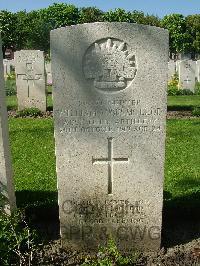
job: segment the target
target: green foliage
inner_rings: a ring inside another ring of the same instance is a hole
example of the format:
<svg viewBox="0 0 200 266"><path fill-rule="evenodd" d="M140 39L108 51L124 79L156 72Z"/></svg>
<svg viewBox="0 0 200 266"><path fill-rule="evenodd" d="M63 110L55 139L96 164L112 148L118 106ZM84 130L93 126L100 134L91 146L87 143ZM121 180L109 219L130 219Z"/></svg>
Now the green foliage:
<svg viewBox="0 0 200 266"><path fill-rule="evenodd" d="M4 266L9 265L31 265L32 255L34 251L35 247L36 240L36 236L35 232L30 230L25 220L24 216L21 212L17 211L9 215L4 213L0 213L0 265Z"/></svg>
<svg viewBox="0 0 200 266"><path fill-rule="evenodd" d="M198 116L199 118L200 114L200 106L196 107L194 107L192 111L192 115L194 116Z"/></svg>
<svg viewBox="0 0 200 266"><path fill-rule="evenodd" d="M173 96L178 95L178 87L176 86L168 86L168 88L167 92L168 96Z"/></svg>
<svg viewBox="0 0 200 266"><path fill-rule="evenodd" d="M194 95L194 94L191 90L187 89L178 89L178 87L174 86L168 86L168 96L172 96L185 95Z"/></svg>
<svg viewBox="0 0 200 266"><path fill-rule="evenodd" d="M15 80L16 79L15 72L11 72L13 73L7 74L7 80Z"/></svg>
<svg viewBox="0 0 200 266"><path fill-rule="evenodd" d="M200 95L200 82L196 82L195 87L195 93L196 95Z"/></svg>
<svg viewBox="0 0 200 266"><path fill-rule="evenodd" d="M13 75L8 75L8 76L5 82L5 86L6 94L7 96L11 96L16 95L16 82Z"/></svg>
<svg viewBox="0 0 200 266"><path fill-rule="evenodd" d="M84 266L110 266L117 265L115 266L129 265L133 265L136 263L139 256L139 254L137 253L135 253L131 256L123 256L119 251L114 241L113 240L109 240L107 246L103 247L103 246L99 248L99 251L96 258L94 259L87 258L83 264L81 265Z"/></svg>
<svg viewBox="0 0 200 266"><path fill-rule="evenodd" d="M2 44L3 52L5 53L6 48L9 48L14 47L17 41L16 30L16 14L12 13L8 11L3 10L1 11L0 12L0 29L2 40Z"/></svg>
<svg viewBox="0 0 200 266"><path fill-rule="evenodd" d="M156 26L160 26L160 19L157 17L153 15L145 15L143 12L134 10L134 11L130 13L130 22L141 24Z"/></svg>
<svg viewBox="0 0 200 266"><path fill-rule="evenodd" d="M161 26L169 30L170 38L170 42L169 40L170 46L170 52L176 54L182 52L186 52L190 51L191 44L192 40L190 35L186 30L186 21L183 15L179 14L173 14L165 16L161 22Z"/></svg>
<svg viewBox="0 0 200 266"><path fill-rule="evenodd" d="M172 78L168 83L168 96L185 95L192 95L194 94L191 90L187 89L180 89L178 86L179 81L177 72L176 74L174 74ZM198 94L198 85L196 85L195 95L196 94Z"/></svg>
<svg viewBox="0 0 200 266"><path fill-rule="evenodd" d="M171 79L168 83L168 90L167 92L169 96L174 96L179 94L178 81L179 83L178 75L176 72L172 77Z"/></svg>
<svg viewBox="0 0 200 266"><path fill-rule="evenodd" d="M41 11L42 17L45 19L43 20L47 22L50 24L50 28L53 29L70 25L74 25L77 24L79 17L79 12L78 8L73 5L61 3L54 3L54 4L45 9L42 9Z"/></svg>
<svg viewBox="0 0 200 266"><path fill-rule="evenodd" d="M187 89L183 89L179 90L178 96L179 95L194 95L194 94L191 90Z"/></svg>
<svg viewBox="0 0 200 266"><path fill-rule="evenodd" d="M194 15L190 15L186 17L186 29L190 36L191 36L192 40L191 50L193 53L197 53L200 54L200 15L198 14Z"/></svg>
<svg viewBox="0 0 200 266"><path fill-rule="evenodd" d="M86 23L102 21L103 19L103 13L100 9L93 7L87 7L85 8L81 8L79 11L79 18L78 23Z"/></svg>
<svg viewBox="0 0 200 266"><path fill-rule="evenodd" d="M131 14L130 12L126 12L124 9L118 8L113 11L111 10L107 12L103 15L103 21L114 22L131 22Z"/></svg>
<svg viewBox="0 0 200 266"><path fill-rule="evenodd" d="M46 8L31 12L21 11L16 13L12 13L4 10L0 11L0 31L2 31L3 47L3 52L7 48L13 47L14 50L27 49L38 49L43 50L48 54L50 47L49 34L51 30L69 25L74 25L78 23L87 23L99 21L118 22L128 22L163 27L169 30L170 36L170 52L176 54L183 52L192 52L194 56L200 52L200 15L190 15L186 17L180 14L174 14L168 15L161 19L154 15L144 14L144 12L133 10L135 11L130 12L123 9L119 8L105 12L95 7L88 7L78 8L71 4L59 3L55 3L47 8Z"/></svg>
<svg viewBox="0 0 200 266"><path fill-rule="evenodd" d="M42 115L42 112L37 108L34 107L30 108L26 108L22 110L18 111L17 112L16 117L37 117Z"/></svg>

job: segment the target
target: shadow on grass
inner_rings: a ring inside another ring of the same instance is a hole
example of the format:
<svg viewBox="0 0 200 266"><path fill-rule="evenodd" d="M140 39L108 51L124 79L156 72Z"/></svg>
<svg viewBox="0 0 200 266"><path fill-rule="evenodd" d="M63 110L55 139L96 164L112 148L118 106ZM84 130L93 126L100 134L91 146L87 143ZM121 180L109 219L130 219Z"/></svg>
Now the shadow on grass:
<svg viewBox="0 0 200 266"><path fill-rule="evenodd" d="M16 193L17 207L25 210L26 219L28 223L31 228L36 230L41 241L55 240L59 238L59 213L57 200L58 196L57 192L43 191L30 191L25 190L21 191L17 191Z"/></svg>
<svg viewBox="0 0 200 266"><path fill-rule="evenodd" d="M173 198L169 192L164 192L163 218L162 237L162 246L167 247L171 247L177 245L184 244L189 242L200 237L200 217L199 213L200 205L200 191L198 191L191 194L181 197ZM197 183L193 184L186 184L192 186L193 186Z"/></svg>
<svg viewBox="0 0 200 266"><path fill-rule="evenodd" d="M192 111L194 107L193 105L187 105L189 106L185 105L170 105L172 106L167 106L167 111Z"/></svg>

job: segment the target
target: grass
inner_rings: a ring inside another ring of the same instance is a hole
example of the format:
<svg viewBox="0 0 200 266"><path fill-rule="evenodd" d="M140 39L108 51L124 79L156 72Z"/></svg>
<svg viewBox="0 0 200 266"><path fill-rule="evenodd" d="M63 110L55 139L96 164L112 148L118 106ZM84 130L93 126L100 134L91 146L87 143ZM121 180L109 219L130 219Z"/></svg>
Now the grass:
<svg viewBox="0 0 200 266"><path fill-rule="evenodd" d="M7 99L7 109L10 110L17 110L17 103L16 88L16 84L15 80L11 79L12 80L7 79L5 82L5 86L6 94L8 95L6 101ZM47 85L47 90L48 94L47 99L47 110L51 110L53 109L52 98L52 86Z"/></svg>
<svg viewBox="0 0 200 266"><path fill-rule="evenodd" d="M15 185L17 193L18 206L48 204L50 204L57 201L56 188L55 156L54 151L53 124L53 119L43 119L19 118L15 119L10 117L9 122L9 126L14 173Z"/></svg>
<svg viewBox="0 0 200 266"><path fill-rule="evenodd" d="M167 206L182 208L196 208L200 203L200 151L199 153L200 145L200 119L193 119L189 120L167 120L167 131L166 150L165 173L165 200L167 200Z"/></svg>
<svg viewBox="0 0 200 266"><path fill-rule="evenodd" d="M194 107L199 106L200 106L200 95L184 95L180 96L168 96L168 110L192 110ZM7 106L8 110L16 110L17 108L17 96L15 95L11 95L13 96L7 96ZM47 106L47 110L52 110L53 108L52 97L51 92L52 94L52 86L48 86Z"/></svg>
<svg viewBox="0 0 200 266"><path fill-rule="evenodd" d="M200 106L200 95L182 95L180 96L168 96L168 110L191 110L196 106Z"/></svg>
<svg viewBox="0 0 200 266"><path fill-rule="evenodd" d="M9 121L11 144L14 169L14 175L17 194L18 206L31 205L49 204L53 203L56 204L57 200L56 178L54 149L53 126L53 122L52 118L46 119L10 118ZM200 139L199 135L200 129L200 119L192 119L190 120L167 120L167 127L166 153L165 174L165 192L164 196L166 201L170 204L179 204L183 203L192 206L195 202L200 204L200 155L199 151L200 145Z"/></svg>
<svg viewBox="0 0 200 266"><path fill-rule="evenodd" d="M10 110L17 110L17 96L13 96L15 95L11 96L7 96L6 100L7 102L7 109ZM47 110L53 110L52 97L53 96L49 95L47 97Z"/></svg>

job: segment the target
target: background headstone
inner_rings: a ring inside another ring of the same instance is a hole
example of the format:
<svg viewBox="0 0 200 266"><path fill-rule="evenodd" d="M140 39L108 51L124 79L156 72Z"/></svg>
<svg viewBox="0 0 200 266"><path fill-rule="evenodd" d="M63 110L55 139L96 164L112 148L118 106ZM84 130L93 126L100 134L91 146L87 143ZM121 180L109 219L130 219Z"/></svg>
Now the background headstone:
<svg viewBox="0 0 200 266"><path fill-rule="evenodd" d="M181 61L178 65L179 71L179 87L182 89L187 89L192 91L193 93L195 89L195 78L196 66L196 62L191 60L183 60L185 61Z"/></svg>
<svg viewBox="0 0 200 266"><path fill-rule="evenodd" d="M13 179L12 175L11 158L9 146L8 133L7 109L6 107L5 100L4 82L3 71L3 67L2 48L1 37L0 39L0 211L4 211L8 213L16 207Z"/></svg>
<svg viewBox="0 0 200 266"><path fill-rule="evenodd" d="M176 72L176 62L174 60L170 60L168 63L168 81L170 81L173 77Z"/></svg>
<svg viewBox="0 0 200 266"><path fill-rule="evenodd" d="M196 78L199 83L200 81L200 60L197 60L196 63Z"/></svg>
<svg viewBox="0 0 200 266"><path fill-rule="evenodd" d="M47 85L52 85L52 79L51 66L51 62L48 62L46 63L45 64L46 77Z"/></svg>
<svg viewBox="0 0 200 266"><path fill-rule="evenodd" d="M4 74L4 77L7 78L7 75L11 73L11 70L14 70L14 60L12 59L13 60L3 59Z"/></svg>
<svg viewBox="0 0 200 266"><path fill-rule="evenodd" d="M176 72L179 73L179 64L181 61L180 60L176 60Z"/></svg>
<svg viewBox="0 0 200 266"><path fill-rule="evenodd" d="M47 100L46 99L46 78L45 74L44 55L42 51L34 50L23 50L15 52L15 62L16 84L17 88L18 108L20 110L27 108L35 107L39 109L44 112L46 111Z"/></svg>
<svg viewBox="0 0 200 266"><path fill-rule="evenodd" d="M142 25L127 23L102 23L85 24L58 29L51 32L52 73L54 82L53 95L54 107L56 153L60 217L61 229L63 244L85 249L95 249L101 243L106 241L110 236L115 239L120 249L131 252L135 249L150 250L157 250L160 246L160 238L162 218L165 139L166 93L168 63L168 32L163 29Z"/></svg>

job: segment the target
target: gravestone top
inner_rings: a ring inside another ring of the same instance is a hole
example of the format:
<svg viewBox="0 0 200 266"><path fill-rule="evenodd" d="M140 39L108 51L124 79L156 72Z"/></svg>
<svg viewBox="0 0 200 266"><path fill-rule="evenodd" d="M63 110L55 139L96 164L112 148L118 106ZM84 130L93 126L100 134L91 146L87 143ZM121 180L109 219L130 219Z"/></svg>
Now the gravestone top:
<svg viewBox="0 0 200 266"><path fill-rule="evenodd" d="M135 248L145 250L157 250L160 246L160 238L162 219L162 214L165 138L166 97L168 50L168 31L159 28L129 23L103 23L99 22L60 28L51 32L51 43L54 113L55 129L56 155L61 232L63 244L77 248L92 249L105 242L110 236L115 239L120 249L132 252Z"/></svg>

